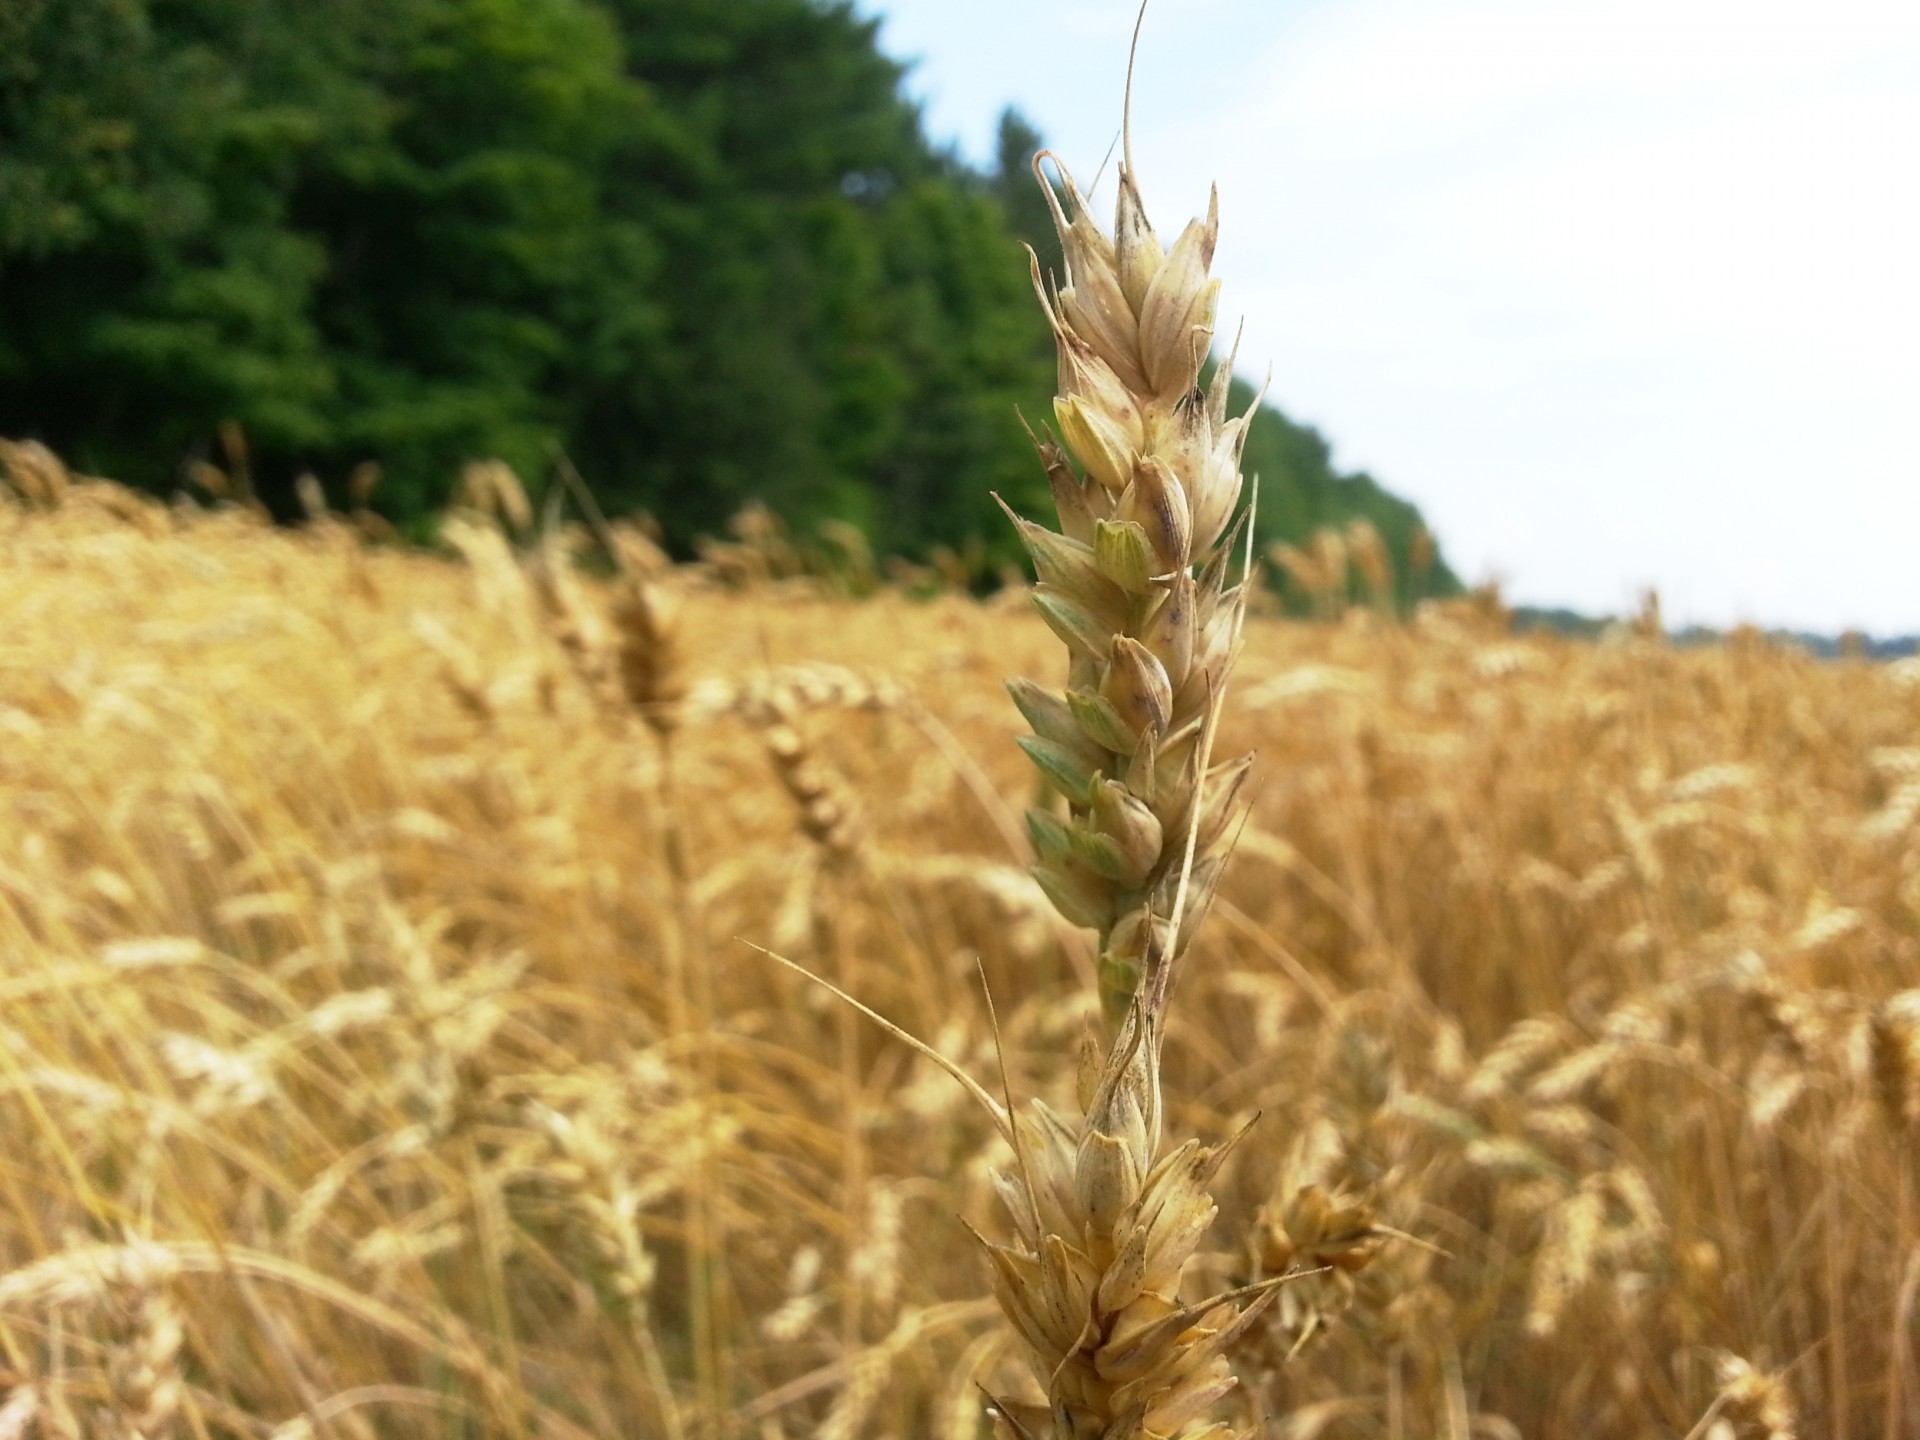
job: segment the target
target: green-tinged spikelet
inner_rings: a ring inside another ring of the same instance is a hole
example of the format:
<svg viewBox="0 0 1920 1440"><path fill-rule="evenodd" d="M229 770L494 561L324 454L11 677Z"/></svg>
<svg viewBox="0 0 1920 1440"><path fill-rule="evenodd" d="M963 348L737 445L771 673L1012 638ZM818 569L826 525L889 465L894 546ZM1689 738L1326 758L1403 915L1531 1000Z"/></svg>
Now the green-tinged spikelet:
<svg viewBox="0 0 1920 1440"><path fill-rule="evenodd" d="M1204 390L1199 381L1213 331L1218 282L1207 276L1217 233L1217 203L1165 251L1148 223L1132 170L1122 166L1114 235L1101 234L1071 178L1062 171L1066 208L1043 179L1067 262L1066 283L1049 292L1033 259L1033 279L1056 340L1059 362L1055 418L1064 441L1035 437L1059 513L1060 532L1012 517L1036 567L1033 603L1070 653L1065 693L1015 680L1014 697L1037 734L1025 747L1044 777L1069 803L1067 821L1041 811L1032 817L1040 885L1071 921L1100 931L1102 1001L1116 1022L1147 970L1178 955L1207 906L1248 759L1208 767L1207 730L1238 649L1245 590L1228 586L1233 518L1241 498L1240 458L1249 416L1226 416L1231 363L1219 365ZM1183 876L1187 886L1182 934L1172 930Z"/></svg>
<svg viewBox="0 0 1920 1440"><path fill-rule="evenodd" d="M1181 1295L1184 1272L1216 1212L1206 1186L1229 1149L1191 1140L1162 1151L1159 1049L1169 973L1211 898L1251 757L1210 765L1213 729L1240 638L1245 590L1227 586L1246 417L1226 418L1230 363L1200 388L1219 286L1207 276L1218 228L1215 206L1167 251L1151 231L1129 164L1122 167L1115 234L1102 235L1063 169L1068 208L1046 187L1067 262L1066 284L1049 293L1033 260L1034 282L1058 344L1059 390L1053 409L1062 438L1035 439L1055 497L1060 532L1011 516L1036 568L1035 605L1070 656L1063 693L1020 678L1009 688L1034 733L1020 743L1068 808L1066 819L1044 807L1028 813L1039 885L1067 921L1100 932L1099 999L1116 1032L1074 1128L1041 1103L1007 1119L1018 1168L1000 1181L1017 1239L1011 1247L985 1242L997 1299L1019 1337L1046 1404L996 1401L997 1425L1007 1440L1166 1440L1227 1434L1207 1414L1236 1383L1223 1351L1261 1308L1262 1286L1187 1304Z"/></svg>

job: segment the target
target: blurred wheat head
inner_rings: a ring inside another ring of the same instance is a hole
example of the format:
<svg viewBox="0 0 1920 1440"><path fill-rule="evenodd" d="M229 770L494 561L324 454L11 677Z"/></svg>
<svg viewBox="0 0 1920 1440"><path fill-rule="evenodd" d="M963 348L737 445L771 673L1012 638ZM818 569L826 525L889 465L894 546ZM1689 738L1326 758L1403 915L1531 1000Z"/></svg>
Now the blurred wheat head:
<svg viewBox="0 0 1920 1440"><path fill-rule="evenodd" d="M846 604L835 583L660 570L636 539L630 572L575 568L592 537L510 534L506 517L465 517L444 556L373 545L358 525L269 531L245 508L166 507L61 470L0 497L0 1125L0 1421L22 1435L779 1435L979 1437L983 1385L1036 1435L1054 1423L1032 1357L1068 1358L1080 1405L1116 1407L1130 1367L1173 1353L1164 1330L1069 1334L1062 1318L1232 1302L1186 1317L1194 1375L1224 1358L1241 1382L1210 1413L1289 1436L1784 1434L1914 1438L1920 1235L1914 1208L1920 931L1920 669L1817 661L1753 638L1692 650L1627 630L1600 647L1509 634L1485 605L1428 608L1409 625L1246 623L1237 697L1218 722L1226 754L1261 748L1261 782L1156 1037L1103 1021L1096 956L1023 869L1030 841L1008 801L1034 788L1000 678L1058 664L1056 632L957 596ZM1001 1002L1000 1047L1019 1106L974 1104L930 1059L733 944L747 935L836 980L979 1077L997 1068L978 972ZM990 1266L1018 1324L976 1294L981 1251L954 1214L987 1228L997 1195L1011 1207ZM621 677L621 647L667 640L675 686L633 694ZM632 574L679 597L671 627L621 629ZM1250 1287L1303 1269L1216 1354ZM1110 1037L1075 1060L1089 1022Z"/></svg>

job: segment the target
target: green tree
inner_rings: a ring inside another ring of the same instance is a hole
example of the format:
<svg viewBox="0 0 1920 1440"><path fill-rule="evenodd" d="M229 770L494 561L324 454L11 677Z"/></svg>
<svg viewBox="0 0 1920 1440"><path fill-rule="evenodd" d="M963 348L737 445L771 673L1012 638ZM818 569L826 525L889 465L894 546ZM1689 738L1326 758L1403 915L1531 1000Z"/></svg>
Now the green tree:
<svg viewBox="0 0 1920 1440"><path fill-rule="evenodd" d="M89 463L133 475L152 474L152 456L186 446L201 415L234 415L272 442L299 444L318 438L333 378L307 305L325 262L324 247L281 224L283 156L312 132L312 115L297 104L255 102L232 57L242 16L191 14L170 34L142 0L21 0L0 13L0 338L0 387L9 424L45 431ZM204 38L225 23L232 34Z"/></svg>
<svg viewBox="0 0 1920 1440"><path fill-rule="evenodd" d="M1041 137L1014 111L1002 117L996 168L981 175L931 146L870 21L839 0L0 0L0 433L39 435L87 468L165 490L231 419L248 437L260 493L287 511L301 470L338 478L366 459L385 467L381 501L397 519L425 524L467 458L496 454L533 478L562 446L613 508L648 507L682 545L758 497L802 527L829 517L857 521L888 551L979 541L998 558L1018 551L990 493L1031 509L1046 491L1016 414L1047 420L1054 364L1021 242L1057 274L1059 250L1029 163ZM1413 513L1364 477L1335 476L1321 439L1270 411L1255 426L1248 454L1266 476L1264 532L1292 535L1352 514L1368 514L1403 555Z"/></svg>
<svg viewBox="0 0 1920 1440"><path fill-rule="evenodd" d="M1050 372L1040 320L1025 303L1017 247L984 181L930 148L900 90L900 68L876 50L876 22L858 18L849 6L770 0L701 8L676 0L615 0L633 75L651 87L685 126L690 164L618 176L618 203L659 220L675 282L668 339L636 374L609 377L593 399L581 445L616 498L656 509L676 535L715 527L746 498L757 495L800 524L830 515L859 521L887 548L915 549L972 535L1013 553L988 491L1032 489L1014 406L1044 403Z"/></svg>
<svg viewBox="0 0 1920 1440"><path fill-rule="evenodd" d="M0 379L0 423L45 434L91 467L160 485L230 417L250 435L270 497L284 495L297 468L385 461L403 513L433 502L462 457L492 452L529 466L566 433L561 377L607 347L635 349L660 328L647 299L656 246L600 212L600 173L611 152L646 135L644 93L624 76L618 34L604 13L584 0L339 0L324 7L262 0L29 0L5 13L0 76Z"/></svg>

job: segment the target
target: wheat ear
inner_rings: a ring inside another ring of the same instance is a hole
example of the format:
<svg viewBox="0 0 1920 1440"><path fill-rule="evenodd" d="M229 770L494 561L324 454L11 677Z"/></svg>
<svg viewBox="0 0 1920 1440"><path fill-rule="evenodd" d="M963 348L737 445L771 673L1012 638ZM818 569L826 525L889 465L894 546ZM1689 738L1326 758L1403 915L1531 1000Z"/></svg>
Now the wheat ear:
<svg viewBox="0 0 1920 1440"><path fill-rule="evenodd" d="M1059 386L1053 409L1062 439L1035 439L1057 505L1058 533L1009 512L1037 568L1033 602L1070 654L1064 694L1018 679L1009 688L1034 732L1020 743L1068 806L1029 812L1038 881L1063 916L1100 932L1100 999L1114 1030L1103 1061L1083 1065L1081 1124L1070 1126L1039 1101L1012 1119L1017 1170L1000 1182L1017 1238L1011 1247L985 1242L997 1296L1047 1397L1045 1406L995 1401L1002 1440L1196 1440L1230 1433L1206 1413L1236 1383L1223 1352L1264 1303L1260 1286L1187 1305L1179 1298L1186 1266L1217 1212L1206 1187L1229 1148L1187 1141L1162 1154L1160 1042L1171 974L1216 886L1251 756L1211 766L1215 730L1244 615L1246 586L1228 587L1247 416L1226 417L1231 361L1201 387L1219 287L1208 275L1217 235L1217 200L1165 251L1146 218L1128 149L1120 169L1114 235L1102 234L1063 167L1064 208L1035 158L1066 256L1066 284L1049 291L1030 252L1035 286L1057 342Z"/></svg>
<svg viewBox="0 0 1920 1440"><path fill-rule="evenodd" d="M1041 175L1066 257L1066 283L1049 292L1032 258L1033 279L1056 340L1059 365L1054 414L1063 440L1035 439L1059 512L1059 532L1013 515L1039 576L1031 598L1070 655L1064 694L1019 678L1009 688L1034 733L1020 743L1069 808L1066 820L1044 808L1029 813L1038 882L1067 919L1099 931L1102 1002L1110 1021L1118 1024L1146 970L1177 958L1206 908L1224 859L1224 844L1251 755L1208 770L1205 740L1238 646L1245 591L1228 585L1247 415L1227 418L1231 362L1220 365L1203 391L1199 376L1211 337L1219 282L1207 278L1217 233L1217 200L1164 252L1145 214L1130 163L1121 165L1114 236L1100 232L1064 167L1065 208ZM1183 887L1187 899L1177 931L1173 916Z"/></svg>

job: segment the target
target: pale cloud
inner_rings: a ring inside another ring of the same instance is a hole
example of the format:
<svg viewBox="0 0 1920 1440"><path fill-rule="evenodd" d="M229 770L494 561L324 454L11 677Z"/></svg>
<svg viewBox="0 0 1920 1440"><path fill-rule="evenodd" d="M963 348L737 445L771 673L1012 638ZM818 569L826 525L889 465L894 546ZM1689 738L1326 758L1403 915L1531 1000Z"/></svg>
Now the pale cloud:
<svg viewBox="0 0 1920 1440"><path fill-rule="evenodd" d="M1267 6L1244 0L1155 0L1136 97L1136 158L1163 229L1204 205L1208 178L1222 185L1228 311L1249 316L1242 365L1273 367L1279 403L1327 431L1343 464L1365 468L1422 505L1467 575L1500 574L1520 599L1616 610L1653 583L1677 618L1920 630L1920 292L1920 6L1853 0L1478 0L1381 0ZM1021 103L1084 177L1097 168L1115 125L1131 7L1082 0L1017 7L1019 46L1006 45L993 0L964 19L934 0L894 0L888 37L921 33L931 122L982 154L999 104Z"/></svg>

